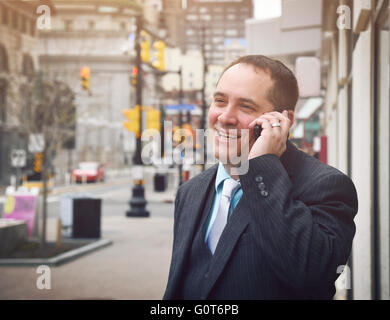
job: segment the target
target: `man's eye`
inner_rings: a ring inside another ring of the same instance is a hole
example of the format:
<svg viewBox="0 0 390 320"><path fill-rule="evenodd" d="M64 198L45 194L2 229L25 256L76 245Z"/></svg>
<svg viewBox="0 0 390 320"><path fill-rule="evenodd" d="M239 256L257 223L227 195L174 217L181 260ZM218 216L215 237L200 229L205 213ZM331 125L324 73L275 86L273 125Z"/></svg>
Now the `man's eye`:
<svg viewBox="0 0 390 320"><path fill-rule="evenodd" d="M251 107L253 106L246 105L242 105L242 108L250 110L254 109Z"/></svg>
<svg viewBox="0 0 390 320"><path fill-rule="evenodd" d="M220 103L224 103L225 101L226 100L216 98L215 101L215 102Z"/></svg>

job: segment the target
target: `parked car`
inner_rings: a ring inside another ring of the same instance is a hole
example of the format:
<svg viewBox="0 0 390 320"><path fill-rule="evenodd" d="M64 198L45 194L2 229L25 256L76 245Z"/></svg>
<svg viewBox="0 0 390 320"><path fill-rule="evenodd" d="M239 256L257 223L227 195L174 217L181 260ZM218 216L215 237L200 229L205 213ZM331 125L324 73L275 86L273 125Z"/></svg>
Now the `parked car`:
<svg viewBox="0 0 390 320"><path fill-rule="evenodd" d="M104 165L99 163L100 162L82 162L78 164L78 168L73 170L72 174L73 176L74 181L79 182L100 182L104 181L105 178Z"/></svg>

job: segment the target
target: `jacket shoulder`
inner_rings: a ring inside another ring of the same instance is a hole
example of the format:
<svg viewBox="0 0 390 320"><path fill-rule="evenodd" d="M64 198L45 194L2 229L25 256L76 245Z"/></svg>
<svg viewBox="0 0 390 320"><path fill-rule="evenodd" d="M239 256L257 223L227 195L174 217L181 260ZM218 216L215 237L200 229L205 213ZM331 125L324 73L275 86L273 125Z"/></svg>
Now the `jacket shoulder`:
<svg viewBox="0 0 390 320"><path fill-rule="evenodd" d="M183 194L189 192L189 191L199 187L200 186L204 186L206 189L213 178L217 171L218 165L219 164L216 164L188 180L181 185L178 190L178 194Z"/></svg>

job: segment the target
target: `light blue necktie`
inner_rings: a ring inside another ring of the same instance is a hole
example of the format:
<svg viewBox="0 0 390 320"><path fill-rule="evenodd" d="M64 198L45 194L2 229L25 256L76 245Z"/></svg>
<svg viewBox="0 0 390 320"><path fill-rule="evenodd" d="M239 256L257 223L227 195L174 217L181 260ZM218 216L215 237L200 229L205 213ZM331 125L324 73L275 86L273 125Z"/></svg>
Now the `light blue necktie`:
<svg viewBox="0 0 390 320"><path fill-rule="evenodd" d="M224 181L223 188L220 200L218 211L214 222L207 240L207 243L213 255L214 253L220 237L227 222L228 214L232 196L234 190L238 188L240 184L236 180L229 178Z"/></svg>

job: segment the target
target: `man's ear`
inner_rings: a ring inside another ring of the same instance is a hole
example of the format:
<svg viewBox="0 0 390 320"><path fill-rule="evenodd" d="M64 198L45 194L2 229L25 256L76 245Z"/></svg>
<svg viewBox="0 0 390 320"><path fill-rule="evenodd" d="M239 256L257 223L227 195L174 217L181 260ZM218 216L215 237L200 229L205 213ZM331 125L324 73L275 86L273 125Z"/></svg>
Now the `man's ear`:
<svg viewBox="0 0 390 320"><path fill-rule="evenodd" d="M295 119L294 111L292 110L288 110L288 117L291 122L291 126L293 126Z"/></svg>

